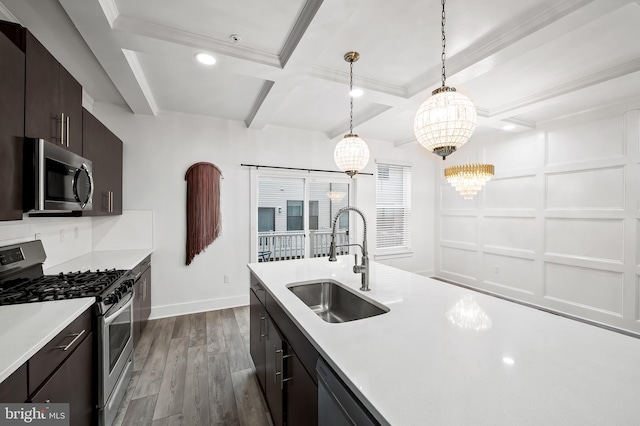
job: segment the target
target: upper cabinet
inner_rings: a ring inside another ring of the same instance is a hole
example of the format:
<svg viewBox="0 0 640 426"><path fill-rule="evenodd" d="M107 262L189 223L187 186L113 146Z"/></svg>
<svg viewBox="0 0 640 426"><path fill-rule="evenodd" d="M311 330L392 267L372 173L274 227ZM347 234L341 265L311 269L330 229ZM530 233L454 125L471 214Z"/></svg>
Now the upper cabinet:
<svg viewBox="0 0 640 426"><path fill-rule="evenodd" d="M27 29L16 24L1 22L0 29L25 53L26 81L26 87L24 93L25 112L24 123L24 136L34 138L41 138L65 148L77 154L82 156L82 87L73 77L46 49Z"/></svg>
<svg viewBox="0 0 640 426"><path fill-rule="evenodd" d="M25 61L23 52L19 49L6 37L0 33L0 168L0 183L0 220L22 220L22 189L24 122Z"/></svg>
<svg viewBox="0 0 640 426"><path fill-rule="evenodd" d="M123 142L89 112L83 108L83 156L92 162L92 169L94 181L93 210L89 211L83 211L83 216L122 215L122 187L123 157Z"/></svg>

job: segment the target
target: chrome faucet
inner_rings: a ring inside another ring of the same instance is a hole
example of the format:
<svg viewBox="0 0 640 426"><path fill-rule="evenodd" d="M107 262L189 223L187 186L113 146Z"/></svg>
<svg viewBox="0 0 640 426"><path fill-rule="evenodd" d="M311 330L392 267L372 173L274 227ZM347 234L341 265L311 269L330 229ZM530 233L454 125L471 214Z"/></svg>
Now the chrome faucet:
<svg viewBox="0 0 640 426"><path fill-rule="evenodd" d="M362 253L361 265L358 265L357 254L355 254L355 264L353 267L353 273L361 273L361 291L369 291L369 261L367 249L367 238L366 240L367 227L366 220L362 212L356 207L347 206L340 209L336 214L333 220L331 239L329 254L329 261L334 262L336 261L336 247L353 246L360 246ZM362 218L364 225L363 241L361 245L356 243L354 244L348 244L336 245L335 239L336 235L338 219L343 213L350 210L351 210L359 214Z"/></svg>

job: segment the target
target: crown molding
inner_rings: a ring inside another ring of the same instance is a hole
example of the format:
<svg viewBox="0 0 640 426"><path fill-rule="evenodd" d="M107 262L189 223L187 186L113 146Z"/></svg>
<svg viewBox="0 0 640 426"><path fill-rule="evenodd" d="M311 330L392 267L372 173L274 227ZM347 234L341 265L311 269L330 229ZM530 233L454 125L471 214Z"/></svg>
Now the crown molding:
<svg viewBox="0 0 640 426"><path fill-rule="evenodd" d="M158 107L147 79L137 56L136 52L122 48L122 52L127 61L136 80L146 100L151 111L154 116L158 114Z"/></svg>
<svg viewBox="0 0 640 426"><path fill-rule="evenodd" d="M292 30L289 34L279 55L279 59L281 67L285 66L300 41L304 35L306 31L324 0L307 0Z"/></svg>
<svg viewBox="0 0 640 426"><path fill-rule="evenodd" d="M246 119L245 120L246 127L250 127L256 117L257 114L272 88L275 82L268 80L264 82L264 83L255 101L253 106Z"/></svg>
<svg viewBox="0 0 640 426"><path fill-rule="evenodd" d="M354 85L369 90L404 99L407 99L407 89L404 87L390 84L360 76L354 76ZM308 74L311 77L343 84L349 80L349 73L331 68L319 66L313 66Z"/></svg>
<svg viewBox="0 0 640 426"><path fill-rule="evenodd" d="M120 15L114 23L114 29L129 33L149 37L186 46L202 48L213 52L267 65L277 68L282 68L279 56L242 46L197 34L188 32L141 20L124 15Z"/></svg>
<svg viewBox="0 0 640 426"><path fill-rule="evenodd" d="M14 16L10 10L5 7L1 2L0 5L0 19L2 20L20 24L19 20Z"/></svg>
<svg viewBox="0 0 640 426"><path fill-rule="evenodd" d="M98 0L101 8L109 24L112 29L114 28L114 24L120 15L119 11L116 4L115 0Z"/></svg>
<svg viewBox="0 0 640 426"><path fill-rule="evenodd" d="M354 116L353 125L354 128L365 123L370 120L391 109L391 106L378 104L374 104L363 110L361 114ZM343 135L347 132L349 127L348 122L347 124L342 125L327 132L329 139L333 139L339 136Z"/></svg>

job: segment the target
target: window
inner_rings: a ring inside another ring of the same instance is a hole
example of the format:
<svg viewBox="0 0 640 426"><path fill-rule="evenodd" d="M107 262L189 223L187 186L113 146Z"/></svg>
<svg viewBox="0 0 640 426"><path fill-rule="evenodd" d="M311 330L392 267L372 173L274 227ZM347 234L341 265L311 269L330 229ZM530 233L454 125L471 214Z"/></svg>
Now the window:
<svg viewBox="0 0 640 426"><path fill-rule="evenodd" d="M258 210L258 232L266 232L275 231L275 208L271 208L259 207Z"/></svg>
<svg viewBox="0 0 640 426"><path fill-rule="evenodd" d="M312 230L318 230L319 218L319 202L317 201L309 201L309 229Z"/></svg>
<svg viewBox="0 0 640 426"><path fill-rule="evenodd" d="M407 166L384 163L377 163L376 193L376 215L377 229L376 233L377 241L376 246L379 254L387 254L411 251L410 228L411 206L411 167Z"/></svg>
<svg viewBox="0 0 640 426"><path fill-rule="evenodd" d="M287 231L303 230L303 200L287 200Z"/></svg>

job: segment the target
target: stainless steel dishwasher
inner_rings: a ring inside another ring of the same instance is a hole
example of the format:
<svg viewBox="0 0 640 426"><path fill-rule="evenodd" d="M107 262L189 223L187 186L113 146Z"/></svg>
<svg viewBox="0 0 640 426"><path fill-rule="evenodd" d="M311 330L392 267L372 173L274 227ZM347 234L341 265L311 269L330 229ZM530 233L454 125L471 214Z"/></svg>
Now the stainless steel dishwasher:
<svg viewBox="0 0 640 426"><path fill-rule="evenodd" d="M316 367L318 375L318 426L379 426L379 424L362 404L352 393L336 374L326 363L322 358L319 358Z"/></svg>

